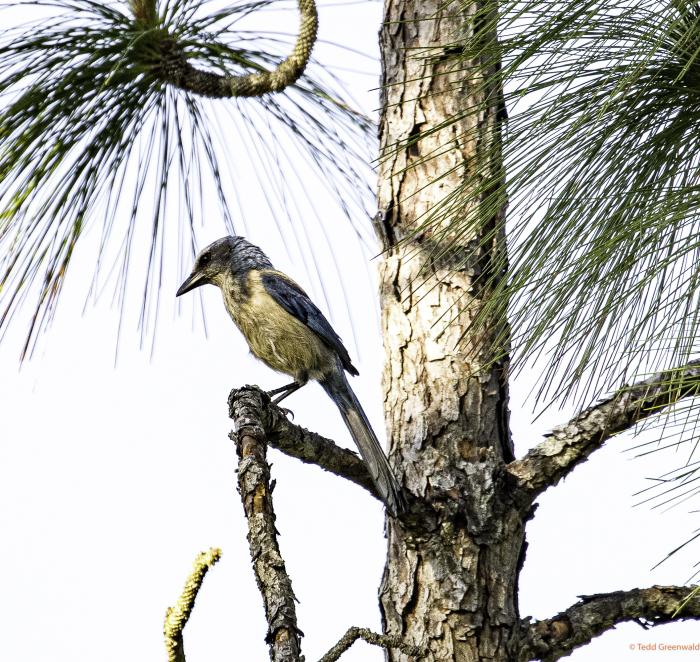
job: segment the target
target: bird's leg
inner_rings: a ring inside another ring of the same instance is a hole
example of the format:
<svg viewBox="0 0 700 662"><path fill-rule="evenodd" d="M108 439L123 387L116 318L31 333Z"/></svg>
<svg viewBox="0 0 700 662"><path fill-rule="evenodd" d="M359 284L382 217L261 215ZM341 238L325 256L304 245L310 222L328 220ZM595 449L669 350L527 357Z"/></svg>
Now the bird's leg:
<svg viewBox="0 0 700 662"><path fill-rule="evenodd" d="M283 393L297 386L297 382L296 380L281 387L268 391L267 392L268 395L271 396L278 394Z"/></svg>
<svg viewBox="0 0 700 662"><path fill-rule="evenodd" d="M272 404L277 404L290 395L301 388L305 384L295 381L294 382L279 388L273 390L268 392L268 395L278 395L271 400Z"/></svg>

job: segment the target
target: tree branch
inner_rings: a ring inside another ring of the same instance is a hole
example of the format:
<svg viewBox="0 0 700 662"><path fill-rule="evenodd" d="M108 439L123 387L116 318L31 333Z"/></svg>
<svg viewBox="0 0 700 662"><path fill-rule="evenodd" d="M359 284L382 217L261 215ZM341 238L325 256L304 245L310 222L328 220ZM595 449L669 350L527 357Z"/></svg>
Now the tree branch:
<svg viewBox="0 0 700 662"><path fill-rule="evenodd" d="M338 446L333 441L290 422L285 415L283 410L270 402L270 397L256 386L246 386L240 389L233 389L229 396L229 409L237 399L255 394L256 415L266 433L268 444L290 456L298 459L307 464L315 464L321 468L358 485L372 494L377 499L381 500L364 463L358 455L351 451Z"/></svg>
<svg viewBox="0 0 700 662"><path fill-rule="evenodd" d="M270 649L270 659L274 662L298 662L302 659L300 639L303 634L297 626L295 607L296 598L279 549L271 494L269 466L266 461L266 448L264 428L258 414L261 406L259 394L253 389L238 392L238 397L229 400L229 415L234 420L236 431L231 433L231 438L235 443L239 459L238 472L238 486L249 528L247 537L257 584L263 599L268 628L266 639Z"/></svg>
<svg viewBox="0 0 700 662"><path fill-rule="evenodd" d="M553 430L546 440L529 451L524 457L509 464L507 468L533 500L546 489L554 485L605 443L612 436L629 429L642 420L657 413L684 398L700 394L700 361L693 361L682 367L657 374L646 380L630 386L623 387L611 397L583 411L568 423Z"/></svg>
<svg viewBox="0 0 700 662"><path fill-rule="evenodd" d="M357 639L361 639L370 644L378 646L387 650L394 649L398 649L406 655L418 659L422 659L426 657L426 652L422 649L416 646L405 643L399 637L375 633L365 628L351 627L339 641L321 658L319 662L336 662L344 652L348 650Z"/></svg>
<svg viewBox="0 0 700 662"><path fill-rule="evenodd" d="M273 92L280 92L297 81L303 73L309 60L317 37L318 23L317 9L314 0L298 0L300 16L300 27L298 36L292 53L273 70L269 71L260 66L260 72L237 75L224 75L199 69L191 65L183 48L173 37L168 36L160 41L160 51L161 61L156 70L164 81L184 90L206 97L217 98L244 97L256 97ZM145 13L141 8L144 0L132 0L132 9L137 20Z"/></svg>
<svg viewBox="0 0 700 662"><path fill-rule="evenodd" d="M624 621L637 621L643 625L655 625L683 619L700 619L700 596L694 587L654 586L649 588L580 597L580 602L550 619L529 623L527 619L522 622L523 632L518 655L519 662L525 662L535 659L550 662L568 655L576 648L588 643L594 638Z"/></svg>
<svg viewBox="0 0 700 662"><path fill-rule="evenodd" d="M168 662L185 662L183 639L183 631L191 613L196 597L208 570L219 560L221 553L220 549L212 548L207 552L202 552L195 559L193 570L186 581L182 592L175 605L167 609L164 624L165 645L167 650Z"/></svg>

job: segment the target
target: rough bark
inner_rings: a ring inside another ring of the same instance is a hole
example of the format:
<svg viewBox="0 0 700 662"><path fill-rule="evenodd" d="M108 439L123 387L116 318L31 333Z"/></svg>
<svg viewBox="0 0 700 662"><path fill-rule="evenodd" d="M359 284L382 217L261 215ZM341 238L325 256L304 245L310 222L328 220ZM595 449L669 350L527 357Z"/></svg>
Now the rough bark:
<svg viewBox="0 0 700 662"><path fill-rule="evenodd" d="M548 488L555 485L613 436L631 428L644 419L659 413L682 399L697 396L700 390L700 361L692 361L688 365L657 374L641 382L622 388L612 396L584 410L565 425L557 427L550 433L545 441L531 449L524 457L509 464L508 469L531 501Z"/></svg>
<svg viewBox="0 0 700 662"><path fill-rule="evenodd" d="M239 457L238 474L238 486L248 524L248 540L256 581L263 599L268 628L267 639L271 662L298 662L302 661L300 640L303 634L297 625L294 593L278 544L272 500L269 466L266 461L265 432L259 416L262 406L260 394L257 389L245 388L232 391L229 397L229 414L235 424L235 431L231 433Z"/></svg>
<svg viewBox="0 0 700 662"><path fill-rule="evenodd" d="M509 613L516 613L515 585L522 558L502 553L522 541L522 522L517 513L527 514L527 509L517 510L509 498L522 492L522 486L502 479L493 488L497 502L505 505L504 510L494 510L495 517L505 513L507 526L493 527L501 536L473 535L468 512L461 518L429 497L411 502L411 512L401 523L391 520L395 540L411 544L402 551L408 559L414 553L420 561L421 572L411 576L411 589L423 592L420 596L411 596L411 608L403 611L402 615L411 614L422 633L426 623L441 609L450 611L437 636L426 636L424 645L412 643L416 630L410 617L408 627L395 634L380 634L354 626L322 657L321 662L339 660L358 638L387 650L388 655L413 660L517 660L521 662L537 659L547 661L559 659L621 622L633 620L645 627L688 618L700 619L700 595L696 587L659 586L587 596L563 612L541 621L503 619L504 605L511 607ZM284 415L259 388L249 386L231 392L229 399L230 412L238 431L232 434L239 452L239 486L249 524L249 540L255 573L269 624L270 659L291 662L301 659L291 583L277 546L268 466L265 461L265 433L274 435ZM218 549L200 557L176 607L168 610L165 631L169 655L174 660L185 661L181 634L207 567L218 558ZM305 451L309 432L302 430L284 441L291 455L315 464L317 460ZM448 602L467 586L469 592L460 600L463 607L456 611ZM452 629L460 618L469 619L459 640ZM446 557L457 549L463 566ZM469 504L468 494L454 497L457 503ZM655 390L658 385L647 379L646 385ZM334 446L333 442L320 438L322 445ZM394 595L399 583L384 594ZM478 626L465 630L478 618ZM473 604L483 611L468 609ZM497 565L511 561L514 566ZM688 368L683 375L693 377ZM515 578L507 585L504 578ZM517 535L508 540L509 532Z"/></svg>
<svg viewBox="0 0 700 662"><path fill-rule="evenodd" d="M586 596L580 596L580 602L551 618L533 623L525 622L522 640L517 659L521 662L538 659L547 662L552 662L570 654L576 648L588 643L597 636L624 621L635 621L646 627L688 618L696 619L700 617L700 595L694 587L663 586L654 587ZM683 646L679 646L677 650L683 650ZM669 647L668 652L675 650Z"/></svg>
<svg viewBox="0 0 700 662"><path fill-rule="evenodd" d="M261 406L259 413L260 420L266 432L269 445L308 464L314 464L327 471L353 482L368 491L376 498L381 500L367 468L361 458L354 452L336 445L334 441L293 423L288 419L283 409L271 403L269 395L256 387L249 386L245 389L254 389L259 395Z"/></svg>
<svg viewBox="0 0 700 662"><path fill-rule="evenodd" d="M386 632L427 650L426 660L513 660L514 635L519 621L516 597L517 572L524 548L524 513L512 503L505 463L513 459L507 416L506 363L491 362L491 338L484 335L459 342L488 292L485 286L504 252L503 209L484 221L472 237L452 238L445 224L441 232L419 230L420 223L437 204L475 175L477 163L489 159L488 167L501 169L497 127L502 111L498 93L482 111L436 132L441 122L480 102L461 66L452 70L450 43L467 33L477 4L444 3L430 0L387 0L380 40L384 67L377 230L386 252L380 267L380 290L386 360L383 382L387 425L393 462L407 489L428 507L403 523L388 521L388 556L380 597ZM406 661L411 657L393 649L389 659ZM489 73L476 62L475 75Z"/></svg>

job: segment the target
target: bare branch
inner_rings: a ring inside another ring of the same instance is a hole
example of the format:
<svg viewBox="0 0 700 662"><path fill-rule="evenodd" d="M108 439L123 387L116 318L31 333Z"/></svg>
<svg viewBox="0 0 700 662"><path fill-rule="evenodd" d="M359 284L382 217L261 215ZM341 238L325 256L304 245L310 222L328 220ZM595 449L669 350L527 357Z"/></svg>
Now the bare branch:
<svg viewBox="0 0 700 662"><path fill-rule="evenodd" d="M264 428L260 419L261 399L258 390L248 389L232 393L229 402L229 415L234 420L236 431L230 435L236 446L239 459L238 472L238 486L249 528L248 539L255 577L263 599L268 628L266 640L269 646L270 658L273 662L298 662L302 659L300 641L303 634L297 626L295 607L296 598L278 546L271 492L269 466L266 461L266 444Z"/></svg>
<svg viewBox="0 0 700 662"><path fill-rule="evenodd" d="M183 631L191 613L196 597L208 570L218 561L221 555L221 550L212 547L208 552L201 552L195 559L192 572L187 579L182 592L175 605L167 609L164 624L165 645L167 650L168 662L185 662L183 639Z"/></svg>
<svg viewBox="0 0 700 662"><path fill-rule="evenodd" d="M700 619L700 597L694 587L654 586L649 588L580 597L581 601L552 618L531 623L526 620L522 623L524 629L519 649L518 662L525 662L535 659L550 662L569 655L576 648L588 643L594 638L624 621L636 621L645 627L686 619Z"/></svg>
<svg viewBox="0 0 700 662"><path fill-rule="evenodd" d="M546 440L529 451L524 457L509 464L507 468L533 500L547 488L553 486L604 444L612 436L629 429L642 420L657 413L684 398L700 394L700 361L693 361L682 367L657 374L646 380L630 386L623 387L611 397L583 411L565 425L554 429Z"/></svg>
<svg viewBox="0 0 700 662"><path fill-rule="evenodd" d="M309 464L315 464L323 469L348 480L364 488L376 498L381 500L364 463L358 455L351 451L338 446L331 440L290 422L282 409L272 404L267 394L255 386L246 386L241 389L234 389L229 396L229 405L246 393L256 393L260 402L257 415L266 433L268 444L290 456Z"/></svg>
<svg viewBox="0 0 700 662"><path fill-rule="evenodd" d="M319 662L334 662L338 660L342 654L348 650L357 639L361 639L370 644L378 646L387 650L394 649L398 649L404 654L417 659L422 659L426 657L426 652L419 647L405 643L399 637L388 635L375 633L365 628L351 627L339 641L321 658Z"/></svg>

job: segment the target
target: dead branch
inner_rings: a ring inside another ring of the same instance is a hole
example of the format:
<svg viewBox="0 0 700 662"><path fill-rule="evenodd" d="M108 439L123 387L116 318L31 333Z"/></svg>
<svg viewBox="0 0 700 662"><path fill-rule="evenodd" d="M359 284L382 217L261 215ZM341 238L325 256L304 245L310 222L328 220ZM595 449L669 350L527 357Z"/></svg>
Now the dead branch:
<svg viewBox="0 0 700 662"><path fill-rule="evenodd" d="M336 662L344 652L346 652L359 638L370 644L378 646L387 650L394 649L398 649L403 653L418 660L426 658L426 652L419 647L405 643L399 637L389 635L373 633L370 629L355 627L351 627L339 641L321 658L319 662Z"/></svg>
<svg viewBox="0 0 700 662"><path fill-rule="evenodd" d="M338 446L331 440L290 422L281 408L271 404L269 396L256 386L247 386L232 391L229 397L229 405L247 392L256 393L257 417L265 431L268 445L308 464L315 464L321 468L362 487L378 499L380 498L364 463L358 455L352 451Z"/></svg>
<svg viewBox="0 0 700 662"><path fill-rule="evenodd" d="M552 662L573 652L575 648L586 644L596 637L624 621L636 621L646 627L683 619L700 619L700 596L694 587L655 586L648 588L579 597L581 601L552 618L532 623L523 620L524 630L519 648L519 662L525 662L536 659L544 662Z"/></svg>
<svg viewBox="0 0 700 662"><path fill-rule="evenodd" d="M230 436L235 443L239 459L238 470L238 486L249 528L247 537L257 584L263 599L268 628L266 640L269 646L270 658L273 662L301 662L301 638L303 634L297 626L294 595L289 577L278 545L271 491L269 466L266 461L266 444L265 431L259 415L262 406L260 392L256 389L243 389L231 393L229 400L229 414L235 425L235 430Z"/></svg>

